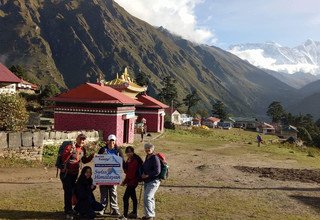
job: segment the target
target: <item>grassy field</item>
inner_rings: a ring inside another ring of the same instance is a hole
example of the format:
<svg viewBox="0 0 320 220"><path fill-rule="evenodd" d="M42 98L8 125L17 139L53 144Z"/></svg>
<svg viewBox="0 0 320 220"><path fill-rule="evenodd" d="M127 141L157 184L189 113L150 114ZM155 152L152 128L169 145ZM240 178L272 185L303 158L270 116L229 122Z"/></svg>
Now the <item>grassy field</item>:
<svg viewBox="0 0 320 220"><path fill-rule="evenodd" d="M274 167L286 169L320 169L320 153L318 149L310 148L302 148L279 144L274 136L264 136L265 145L259 148L255 142L256 133L234 129L229 131L221 130L185 130L168 131L154 142L157 151L165 153L170 165L170 178L162 183L156 196L157 214L157 219L320 219L320 196L318 184L314 182L284 181L262 177L256 174L242 172L234 168L234 166L265 167ZM0 208L0 219L61 219L62 201L62 191L60 182L55 177L55 168L44 168L44 164L32 164L16 160L12 162L0 160L0 195L1 199ZM55 155L50 153L45 157L45 165L52 165ZM143 157L143 144L136 141L135 146L138 153ZM119 203L122 208L123 187L119 187ZM142 205L139 205L139 213L142 217ZM96 189L97 199L100 193ZM55 151L54 148L47 151ZM139 185L138 194L141 190Z"/></svg>

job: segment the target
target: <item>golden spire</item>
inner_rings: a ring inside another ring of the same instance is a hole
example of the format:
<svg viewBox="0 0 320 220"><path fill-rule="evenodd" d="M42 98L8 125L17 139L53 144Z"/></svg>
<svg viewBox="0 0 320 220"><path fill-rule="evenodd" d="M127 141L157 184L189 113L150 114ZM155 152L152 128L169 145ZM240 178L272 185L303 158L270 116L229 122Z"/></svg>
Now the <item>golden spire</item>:
<svg viewBox="0 0 320 220"><path fill-rule="evenodd" d="M121 79L122 79L127 82L133 82L130 77L129 72L128 74L128 70L127 66L124 70L123 74L121 75Z"/></svg>

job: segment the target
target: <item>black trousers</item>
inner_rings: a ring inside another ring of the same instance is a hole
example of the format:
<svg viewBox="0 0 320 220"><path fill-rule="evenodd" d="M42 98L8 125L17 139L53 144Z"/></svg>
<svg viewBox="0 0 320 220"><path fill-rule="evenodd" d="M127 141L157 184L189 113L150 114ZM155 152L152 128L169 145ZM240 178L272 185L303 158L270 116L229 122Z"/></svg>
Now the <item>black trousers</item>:
<svg viewBox="0 0 320 220"><path fill-rule="evenodd" d="M124 211L124 216L126 217L128 216L129 202L129 198L131 198L133 203L133 211L131 211L135 214L137 214L137 206L138 204L136 194L136 186L127 186L123 197Z"/></svg>
<svg viewBox="0 0 320 220"><path fill-rule="evenodd" d="M60 179L62 183L64 192L64 210L66 214L72 211L72 196L75 189L77 177L79 175L75 174L72 174L60 173Z"/></svg>

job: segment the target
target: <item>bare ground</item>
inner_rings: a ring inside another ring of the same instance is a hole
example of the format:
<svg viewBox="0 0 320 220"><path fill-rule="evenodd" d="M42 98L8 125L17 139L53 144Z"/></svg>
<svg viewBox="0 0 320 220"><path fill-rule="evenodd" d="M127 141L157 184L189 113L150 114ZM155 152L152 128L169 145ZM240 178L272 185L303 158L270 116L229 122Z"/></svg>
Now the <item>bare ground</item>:
<svg viewBox="0 0 320 220"><path fill-rule="evenodd" d="M222 144L214 148L194 147L190 149L185 149L179 144L172 146L173 142L162 139L155 142L160 146L159 150L166 153L170 166L170 179L163 182L157 195L157 219L320 219L320 189L318 184L320 180L320 171L303 164L291 157L279 159L275 159L267 153L258 153L246 152L243 145L235 143ZM34 168L0 168L0 196L1 200L0 219L62 219L62 194L61 183L55 176L56 169ZM119 193L120 206L124 189L120 188ZM138 143L137 147L142 153L142 144ZM142 215L141 204L139 215Z"/></svg>

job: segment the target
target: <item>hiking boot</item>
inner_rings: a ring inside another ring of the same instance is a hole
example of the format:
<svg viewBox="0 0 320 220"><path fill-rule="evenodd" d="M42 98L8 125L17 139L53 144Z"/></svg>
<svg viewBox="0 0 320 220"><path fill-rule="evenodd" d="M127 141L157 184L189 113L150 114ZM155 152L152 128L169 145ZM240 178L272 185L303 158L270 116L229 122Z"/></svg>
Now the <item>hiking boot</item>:
<svg viewBox="0 0 320 220"><path fill-rule="evenodd" d="M127 220L127 219L123 214L122 216L117 219L119 220Z"/></svg>
<svg viewBox="0 0 320 220"><path fill-rule="evenodd" d="M116 217L120 217L121 216L118 210L114 209L110 214L112 216Z"/></svg>
<svg viewBox="0 0 320 220"><path fill-rule="evenodd" d="M136 219L137 217L137 213L131 212L132 213L128 214L128 218L131 219Z"/></svg>
<svg viewBox="0 0 320 220"><path fill-rule="evenodd" d="M105 212L104 208L102 211L98 211L97 214L101 216L103 216Z"/></svg>
<svg viewBox="0 0 320 220"><path fill-rule="evenodd" d="M74 218L75 217L71 214L66 214L66 219L73 220Z"/></svg>
<svg viewBox="0 0 320 220"><path fill-rule="evenodd" d="M74 215L76 214L76 211L72 210L65 212L65 218L68 219L74 219Z"/></svg>

